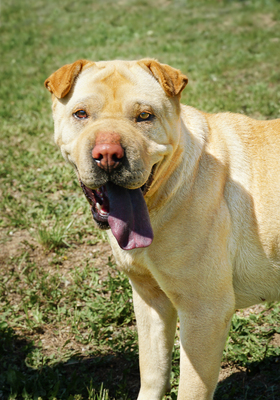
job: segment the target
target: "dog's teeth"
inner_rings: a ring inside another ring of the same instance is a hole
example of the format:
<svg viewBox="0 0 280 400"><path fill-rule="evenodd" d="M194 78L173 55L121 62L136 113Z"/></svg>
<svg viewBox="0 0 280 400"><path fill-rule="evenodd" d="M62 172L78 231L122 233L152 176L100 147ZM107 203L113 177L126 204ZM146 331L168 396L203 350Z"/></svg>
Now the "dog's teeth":
<svg viewBox="0 0 280 400"><path fill-rule="evenodd" d="M99 209L97 210L101 212L102 211L101 206L97 201L96 206L96 208Z"/></svg>
<svg viewBox="0 0 280 400"><path fill-rule="evenodd" d="M108 213L101 209L100 212L101 215L107 216L108 214Z"/></svg>

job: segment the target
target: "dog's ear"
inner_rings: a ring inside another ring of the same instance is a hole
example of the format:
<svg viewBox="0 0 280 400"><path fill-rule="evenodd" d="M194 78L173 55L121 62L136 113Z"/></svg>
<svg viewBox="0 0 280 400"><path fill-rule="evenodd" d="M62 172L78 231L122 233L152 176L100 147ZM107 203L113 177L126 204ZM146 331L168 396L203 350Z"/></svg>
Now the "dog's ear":
<svg viewBox="0 0 280 400"><path fill-rule="evenodd" d="M188 78L179 70L169 66L169 65L159 63L158 61L150 59L142 59L139 63L146 66L162 86L168 96L173 97L179 95L188 83Z"/></svg>
<svg viewBox="0 0 280 400"><path fill-rule="evenodd" d="M65 65L59 69L47 78L44 83L46 88L58 98L62 98L66 96L70 90L73 84L75 79L79 74L85 65L92 62L82 59L70 64Z"/></svg>

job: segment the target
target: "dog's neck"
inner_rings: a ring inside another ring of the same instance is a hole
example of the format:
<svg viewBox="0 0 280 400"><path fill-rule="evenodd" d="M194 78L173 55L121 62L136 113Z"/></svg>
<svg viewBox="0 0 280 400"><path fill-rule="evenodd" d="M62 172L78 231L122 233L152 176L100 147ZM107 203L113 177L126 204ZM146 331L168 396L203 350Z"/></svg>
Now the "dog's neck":
<svg viewBox="0 0 280 400"><path fill-rule="evenodd" d="M197 172L198 172L199 161L205 145L208 128L207 122L201 112L201 130L192 129L192 121L189 119L185 109L180 119L178 126L179 134L179 138L177 146L172 155L166 157L163 161L159 171L158 170L159 177L157 177L155 185L152 185L150 190L146 199L147 205L151 215L166 207L170 207L170 202L180 202L181 198L185 203L188 196L191 192L193 183L195 182ZM194 135L193 131L201 133L199 137ZM164 183L168 181L168 186Z"/></svg>

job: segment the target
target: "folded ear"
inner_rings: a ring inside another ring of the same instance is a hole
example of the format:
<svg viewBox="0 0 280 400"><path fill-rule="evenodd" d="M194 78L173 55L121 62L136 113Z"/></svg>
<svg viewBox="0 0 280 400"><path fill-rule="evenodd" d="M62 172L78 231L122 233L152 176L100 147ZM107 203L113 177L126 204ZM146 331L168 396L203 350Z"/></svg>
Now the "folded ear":
<svg viewBox="0 0 280 400"><path fill-rule="evenodd" d="M168 96L173 97L179 95L188 83L188 78L179 70L169 66L169 65L159 63L158 61L150 59L144 59L139 61L140 65L143 64L148 68L153 75L159 82L162 86Z"/></svg>
<svg viewBox="0 0 280 400"><path fill-rule="evenodd" d="M82 70L85 65L92 62L82 59L70 64L65 65L59 69L47 78L44 83L46 88L58 98L62 98L66 96L70 90L73 84L75 79L79 74Z"/></svg>

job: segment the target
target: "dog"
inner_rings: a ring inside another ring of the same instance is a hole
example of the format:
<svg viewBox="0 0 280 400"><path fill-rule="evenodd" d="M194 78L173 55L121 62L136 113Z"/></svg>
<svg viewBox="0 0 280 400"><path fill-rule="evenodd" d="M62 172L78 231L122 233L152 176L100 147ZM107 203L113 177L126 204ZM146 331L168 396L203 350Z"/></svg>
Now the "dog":
<svg viewBox="0 0 280 400"><path fill-rule="evenodd" d="M177 319L180 319L180 379L178 400L213 400L223 351L229 330L231 318L236 309L248 307L259 302L280 300L280 119L271 121L257 121L246 116L232 113L207 114L189 106L180 104L180 96L188 81L187 77L177 69L152 59L143 59L136 61L119 61L95 62L80 60L62 67L45 81L45 85L52 94L55 131L55 141L60 148L63 156L75 169L82 188L89 202L94 220L101 229L106 229L118 267L128 275L133 289L133 298L139 338L139 356L141 384L138 400L160 400L170 387L171 358Z"/></svg>

